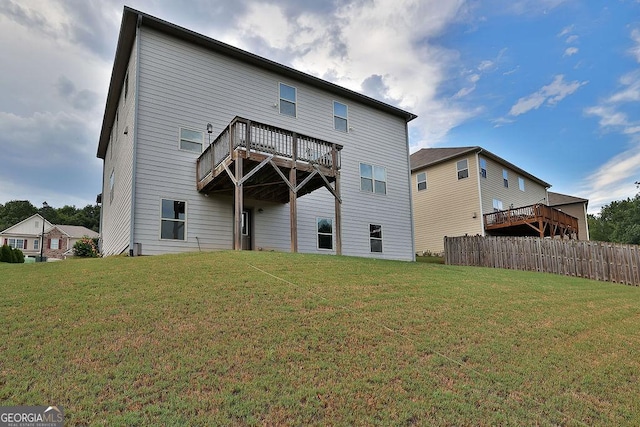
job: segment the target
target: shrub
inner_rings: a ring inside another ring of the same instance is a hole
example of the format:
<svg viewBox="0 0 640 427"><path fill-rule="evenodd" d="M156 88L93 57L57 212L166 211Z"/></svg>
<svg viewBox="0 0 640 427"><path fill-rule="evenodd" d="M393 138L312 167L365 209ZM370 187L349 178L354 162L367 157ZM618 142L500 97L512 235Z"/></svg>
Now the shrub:
<svg viewBox="0 0 640 427"><path fill-rule="evenodd" d="M12 248L5 244L0 249L0 262L5 262L10 263L12 259Z"/></svg>
<svg viewBox="0 0 640 427"><path fill-rule="evenodd" d="M14 257L14 261L12 262L19 263L24 263L24 255L21 249L14 248L12 252L13 252Z"/></svg>
<svg viewBox="0 0 640 427"><path fill-rule="evenodd" d="M24 256L23 252L19 249L14 249L7 245L3 245L0 249L0 262L15 263L24 263Z"/></svg>
<svg viewBox="0 0 640 427"><path fill-rule="evenodd" d="M80 257L90 257L94 258L99 256L99 252L97 246L97 238L91 238L87 236L84 236L74 244L73 249L74 255Z"/></svg>

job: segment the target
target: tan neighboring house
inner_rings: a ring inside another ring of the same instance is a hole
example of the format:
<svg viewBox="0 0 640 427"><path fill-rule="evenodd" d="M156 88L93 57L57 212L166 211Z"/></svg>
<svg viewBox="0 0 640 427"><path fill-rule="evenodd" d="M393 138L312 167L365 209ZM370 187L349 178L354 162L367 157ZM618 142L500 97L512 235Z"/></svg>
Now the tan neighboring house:
<svg viewBox="0 0 640 427"><path fill-rule="evenodd" d="M415 247L417 253L442 253L444 249L444 236L483 235L576 236L578 219L548 206L550 184L496 155L478 146L470 147L434 148L423 149L411 155L411 178L414 219Z"/></svg>
<svg viewBox="0 0 640 427"><path fill-rule="evenodd" d="M579 240L589 240L589 233L587 217L588 199L552 192L548 192L548 205L575 217L578 219L579 230L578 235Z"/></svg>
<svg viewBox="0 0 640 427"><path fill-rule="evenodd" d="M15 248L21 249L25 256L32 257L37 257L41 254L49 259L63 259L73 254L72 251L74 244L80 239L85 236L96 238L100 235L94 231L82 226L64 225L53 225L39 214L35 214L30 217L0 232L0 242ZM44 241L44 247L41 247L41 241Z"/></svg>

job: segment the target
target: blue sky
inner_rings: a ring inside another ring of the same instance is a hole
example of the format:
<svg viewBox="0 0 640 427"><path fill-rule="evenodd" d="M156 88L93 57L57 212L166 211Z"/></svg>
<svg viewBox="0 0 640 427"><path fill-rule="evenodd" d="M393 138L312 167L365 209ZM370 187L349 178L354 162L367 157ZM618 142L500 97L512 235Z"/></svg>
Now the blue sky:
<svg viewBox="0 0 640 427"><path fill-rule="evenodd" d="M204 0L130 0L126 5L408 110L420 116L410 124L410 148L480 145L553 185L552 191L589 198L590 213L598 213L602 205L637 194L634 181L640 180L640 0L585 1L569 0L448 0L368 0L364 1L244 0L226 1ZM96 158L97 143L124 2L112 0L0 0L0 92L0 203L25 198L38 206L45 200L53 206L93 204L101 188L101 161Z"/></svg>

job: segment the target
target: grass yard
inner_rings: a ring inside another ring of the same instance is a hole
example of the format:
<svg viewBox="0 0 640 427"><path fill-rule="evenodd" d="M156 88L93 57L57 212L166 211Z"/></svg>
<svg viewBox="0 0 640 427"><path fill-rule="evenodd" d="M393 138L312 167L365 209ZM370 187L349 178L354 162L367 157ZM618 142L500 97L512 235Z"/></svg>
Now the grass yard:
<svg viewBox="0 0 640 427"><path fill-rule="evenodd" d="M495 425L638 426L640 417L640 288L537 273L450 266L434 263L408 263L341 257L255 252L220 252L132 258L118 257L26 265L0 264L0 405L63 405L68 425Z"/></svg>

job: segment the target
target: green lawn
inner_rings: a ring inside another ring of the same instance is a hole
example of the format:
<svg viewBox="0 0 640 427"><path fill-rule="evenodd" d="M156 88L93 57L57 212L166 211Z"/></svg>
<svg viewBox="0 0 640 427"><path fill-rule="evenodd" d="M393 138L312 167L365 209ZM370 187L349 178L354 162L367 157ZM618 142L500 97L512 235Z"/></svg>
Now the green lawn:
<svg viewBox="0 0 640 427"><path fill-rule="evenodd" d="M0 264L0 405L63 405L68 425L568 425L640 426L640 288L537 273L450 266L434 263L408 263L341 257L255 252L222 252L134 258L118 257L26 265Z"/></svg>

